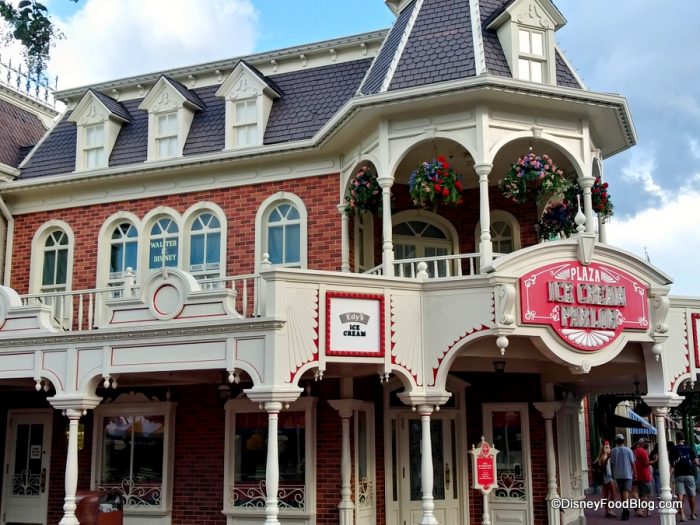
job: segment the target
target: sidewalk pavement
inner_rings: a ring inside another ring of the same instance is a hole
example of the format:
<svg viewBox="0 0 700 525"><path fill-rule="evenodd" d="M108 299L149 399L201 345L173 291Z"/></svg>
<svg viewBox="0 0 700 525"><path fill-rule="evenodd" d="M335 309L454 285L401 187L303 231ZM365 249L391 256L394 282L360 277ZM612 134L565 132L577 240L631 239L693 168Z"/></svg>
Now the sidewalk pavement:
<svg viewBox="0 0 700 525"><path fill-rule="evenodd" d="M615 509L615 513L618 515L618 519L612 518L606 518L603 509L596 510L586 510L585 513L587 525L610 525L621 521L619 517L621 513L621 509ZM658 508L656 508L649 517L636 517L634 511L630 511L630 517L627 523L635 523L639 525L659 525L660 521ZM600 494L592 494L586 497L586 500L600 500ZM696 520L690 520L686 523L690 525L694 523L700 525L700 519Z"/></svg>

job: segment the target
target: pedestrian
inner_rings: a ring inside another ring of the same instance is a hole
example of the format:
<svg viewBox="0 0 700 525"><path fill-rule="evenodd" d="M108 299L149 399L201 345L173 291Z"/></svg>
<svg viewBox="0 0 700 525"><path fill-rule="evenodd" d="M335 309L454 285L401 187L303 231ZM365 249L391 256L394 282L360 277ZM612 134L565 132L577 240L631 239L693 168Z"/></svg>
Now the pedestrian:
<svg viewBox="0 0 700 525"><path fill-rule="evenodd" d="M691 520L697 519L695 500L696 485L695 484L695 467L698 463L697 457L692 449L685 444L685 440L683 434L679 432L676 437L677 441L673 455L670 459L673 470L676 493L680 502L680 522L688 521L684 506L684 499L688 500Z"/></svg>
<svg viewBox="0 0 700 525"><path fill-rule="evenodd" d="M621 520L629 520L630 515L629 506L629 501L630 493L634 476L634 467L635 459L632 450L628 447L624 445L624 436L618 433L615 438L616 447L611 451L610 460L613 477L616 482L623 510L621 514Z"/></svg>
<svg viewBox="0 0 700 525"><path fill-rule="evenodd" d="M654 492L655 497L659 500L660 494L660 483L659 462L658 443L656 443L650 455L650 463L652 468L652 472Z"/></svg>
<svg viewBox="0 0 700 525"><path fill-rule="evenodd" d="M605 517L612 518L618 517L612 510L616 496L615 483L612 476L612 471L610 461L611 448L608 440L604 441L597 458L593 464L594 482L601 485L602 499L606 502L605 511Z"/></svg>
<svg viewBox="0 0 700 525"><path fill-rule="evenodd" d="M644 438L640 438L637 446L634 451L635 482L640 503L639 507L635 514L639 517L648 517L650 514L649 505L649 501L651 494L652 475L649 455L648 451L649 445L648 441Z"/></svg>

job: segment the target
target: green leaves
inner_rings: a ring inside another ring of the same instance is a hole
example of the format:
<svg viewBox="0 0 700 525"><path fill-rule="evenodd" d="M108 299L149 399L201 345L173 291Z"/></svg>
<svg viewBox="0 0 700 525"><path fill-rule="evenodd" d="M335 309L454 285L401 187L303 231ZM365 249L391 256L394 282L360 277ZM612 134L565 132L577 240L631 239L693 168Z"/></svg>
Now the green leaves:
<svg viewBox="0 0 700 525"><path fill-rule="evenodd" d="M17 40L24 46L27 66L31 76L41 77L45 71L49 57L50 49L54 46L57 39L63 38L63 34L53 25L46 6L35 0L21 0L16 8L7 0L0 0L0 15L12 28L11 39Z"/></svg>

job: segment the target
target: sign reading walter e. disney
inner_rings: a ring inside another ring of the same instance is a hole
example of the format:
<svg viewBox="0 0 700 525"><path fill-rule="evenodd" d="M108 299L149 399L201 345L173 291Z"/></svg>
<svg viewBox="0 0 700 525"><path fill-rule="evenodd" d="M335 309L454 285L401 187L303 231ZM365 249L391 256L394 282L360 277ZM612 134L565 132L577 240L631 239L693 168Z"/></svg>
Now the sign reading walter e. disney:
<svg viewBox="0 0 700 525"><path fill-rule="evenodd" d="M624 272L602 264L594 263L585 266L576 261L551 264L534 270L521 277L520 284L523 324L550 325L562 339L575 348L586 351L595 351L607 347L625 330L646 330L649 325L649 312L647 286Z"/></svg>

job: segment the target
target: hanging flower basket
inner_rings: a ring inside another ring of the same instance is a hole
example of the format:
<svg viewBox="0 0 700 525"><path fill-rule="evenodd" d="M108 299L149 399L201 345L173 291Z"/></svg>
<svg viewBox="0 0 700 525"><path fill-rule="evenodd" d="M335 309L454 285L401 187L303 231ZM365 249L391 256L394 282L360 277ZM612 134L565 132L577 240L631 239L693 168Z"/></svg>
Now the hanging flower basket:
<svg viewBox="0 0 700 525"><path fill-rule="evenodd" d="M439 156L430 162L424 162L411 173L409 181L409 192L414 205L422 207L429 207L441 204L455 206L463 202L461 176L453 169L444 156Z"/></svg>
<svg viewBox="0 0 700 525"><path fill-rule="evenodd" d="M511 167L510 171L500 182L499 186L504 196L520 204L530 201L534 201L541 206L551 197L562 193L570 185L563 173L548 155L539 156L534 154L531 147L529 153L520 157Z"/></svg>
<svg viewBox="0 0 700 525"><path fill-rule="evenodd" d="M576 204L572 204L567 201L551 203L546 207L542 216L536 227L537 234L539 239L545 241L551 240L558 237L567 238L576 233L576 224L574 220L577 210Z"/></svg>
<svg viewBox="0 0 700 525"><path fill-rule="evenodd" d="M362 166L349 182L349 191L345 197L346 208L345 209L348 214L353 213L360 215L365 212L381 214L382 206L382 190L377 181L376 175L370 171L369 166Z"/></svg>
<svg viewBox="0 0 700 525"><path fill-rule="evenodd" d="M593 212L600 216L604 220L610 218L614 212L613 204L608 191L608 183L601 181L600 177L596 177L593 185L591 189L592 205ZM583 204L583 191L578 182L574 182L565 192L565 202L573 203L577 203L577 195L580 195L582 204Z"/></svg>

